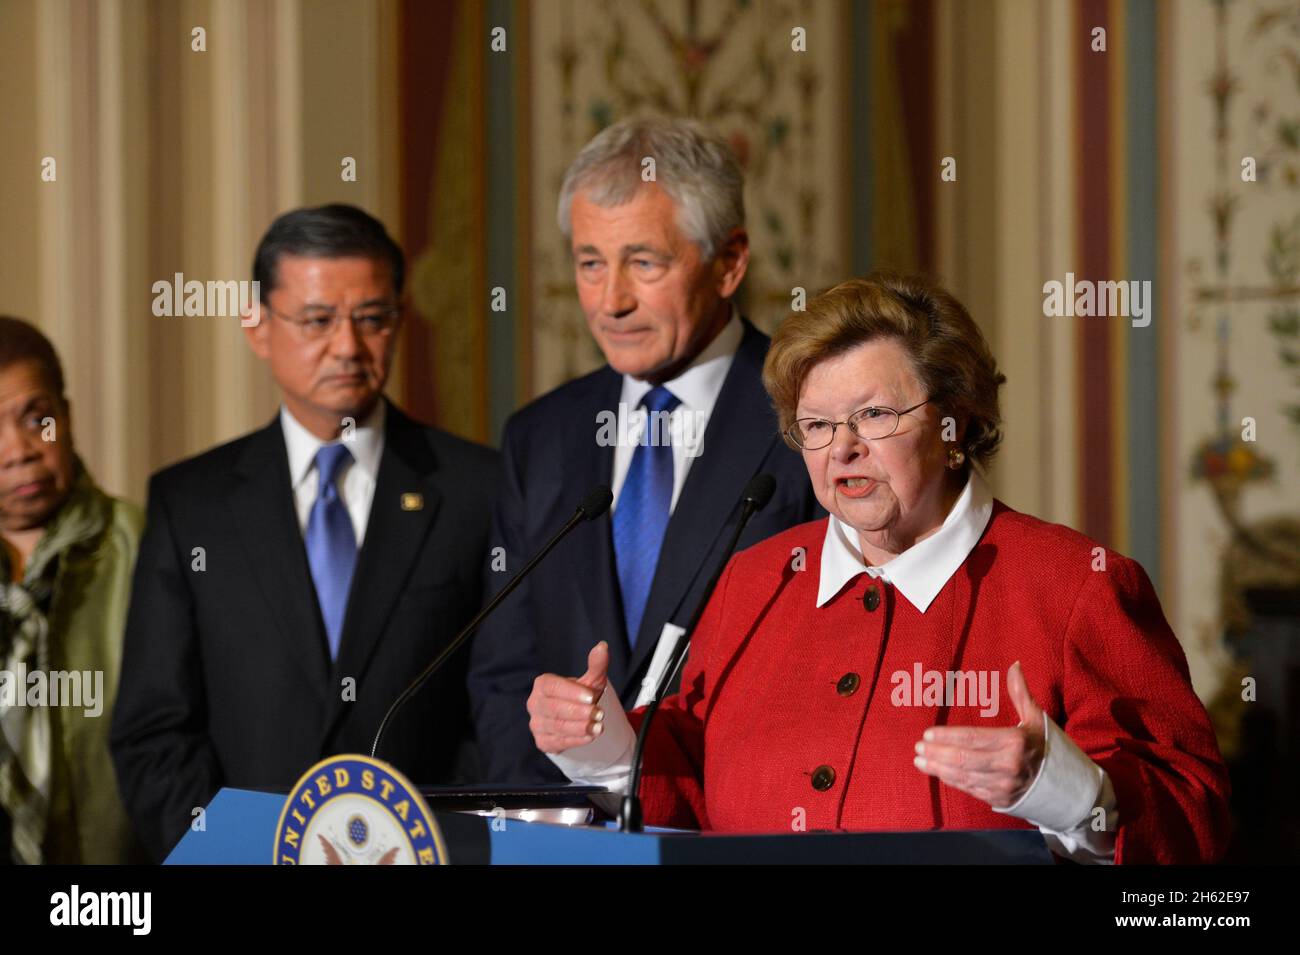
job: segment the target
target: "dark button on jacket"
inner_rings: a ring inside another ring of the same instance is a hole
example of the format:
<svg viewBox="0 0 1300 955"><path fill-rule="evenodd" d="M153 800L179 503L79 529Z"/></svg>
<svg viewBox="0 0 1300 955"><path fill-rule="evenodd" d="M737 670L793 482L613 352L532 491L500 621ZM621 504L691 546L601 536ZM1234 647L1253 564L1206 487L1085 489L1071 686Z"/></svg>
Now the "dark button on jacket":
<svg viewBox="0 0 1300 955"><path fill-rule="evenodd" d="M881 598L879 587L873 584L867 588L864 594L863 600L865 607L868 612L873 612L880 606Z"/></svg>
<svg viewBox="0 0 1300 955"><path fill-rule="evenodd" d="M821 765L815 770L812 776L812 785L814 789L824 792L828 790L834 785L835 777L835 772L833 768L826 765Z"/></svg>

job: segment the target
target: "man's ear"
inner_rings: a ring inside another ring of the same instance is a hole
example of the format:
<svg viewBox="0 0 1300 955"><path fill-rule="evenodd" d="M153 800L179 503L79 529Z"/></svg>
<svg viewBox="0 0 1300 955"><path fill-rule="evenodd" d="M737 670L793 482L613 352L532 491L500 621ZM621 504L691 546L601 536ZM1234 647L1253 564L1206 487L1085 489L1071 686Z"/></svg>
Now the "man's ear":
<svg viewBox="0 0 1300 955"><path fill-rule="evenodd" d="M241 311L241 325L249 346L255 355L261 359L266 360L269 354L269 321L271 317L268 309L260 301L256 301Z"/></svg>
<svg viewBox="0 0 1300 955"><path fill-rule="evenodd" d="M392 367L395 362L403 327L405 323L406 306L403 306L388 338L386 356L386 376L391 373Z"/></svg>
<svg viewBox="0 0 1300 955"><path fill-rule="evenodd" d="M715 273L716 289L720 298L727 299L733 295L743 279L747 269L749 258L749 245L747 232L742 228L736 228L728 237L715 259Z"/></svg>

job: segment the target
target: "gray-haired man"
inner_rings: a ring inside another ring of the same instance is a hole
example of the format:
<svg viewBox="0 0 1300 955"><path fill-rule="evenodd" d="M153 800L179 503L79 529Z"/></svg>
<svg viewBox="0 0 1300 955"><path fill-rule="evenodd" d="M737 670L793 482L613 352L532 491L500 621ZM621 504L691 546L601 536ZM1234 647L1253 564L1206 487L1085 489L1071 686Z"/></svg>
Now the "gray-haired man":
<svg viewBox="0 0 1300 955"><path fill-rule="evenodd" d="M525 703L538 674L608 667L608 685L626 707L634 706L663 656L659 637L690 617L737 516L736 504L749 478L766 471L777 479L777 495L744 531L741 548L815 516L816 508L801 460L783 444L759 376L769 340L740 316L731 301L747 269L750 248L744 224L743 175L725 142L689 120L625 120L601 132L580 152L564 178L558 209L559 226L570 242L580 305L608 365L546 394L511 417L502 437L507 479L495 511L491 544L506 549L505 568L489 586L494 592L546 541L592 484L609 483L614 493L613 514L579 526L490 619L475 640L469 682L478 738L488 778L505 783L563 782L567 778L534 747Z"/></svg>

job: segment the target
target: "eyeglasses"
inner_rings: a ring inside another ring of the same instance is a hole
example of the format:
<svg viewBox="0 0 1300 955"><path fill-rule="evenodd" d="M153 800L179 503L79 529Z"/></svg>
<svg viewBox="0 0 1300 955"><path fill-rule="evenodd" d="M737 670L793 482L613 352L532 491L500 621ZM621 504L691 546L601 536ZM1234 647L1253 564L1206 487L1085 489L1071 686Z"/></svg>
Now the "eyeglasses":
<svg viewBox="0 0 1300 955"><path fill-rule="evenodd" d="M274 315L298 327L303 336L309 340L320 340L333 336L341 316L335 309L309 309L299 316L288 315L272 308L264 301L261 306ZM394 329L400 317L402 309L400 305L371 305L361 307L353 311L348 317L357 331L364 337L378 337L386 335Z"/></svg>
<svg viewBox="0 0 1300 955"><path fill-rule="evenodd" d="M865 440L875 440L891 436L896 432L902 415L907 414L928 403L927 399L911 407L900 411L885 407L867 407L854 412L845 421L837 422L814 418L799 418L786 430L786 436L792 445L803 450L818 450L830 445L834 438L835 428L845 423L855 435Z"/></svg>

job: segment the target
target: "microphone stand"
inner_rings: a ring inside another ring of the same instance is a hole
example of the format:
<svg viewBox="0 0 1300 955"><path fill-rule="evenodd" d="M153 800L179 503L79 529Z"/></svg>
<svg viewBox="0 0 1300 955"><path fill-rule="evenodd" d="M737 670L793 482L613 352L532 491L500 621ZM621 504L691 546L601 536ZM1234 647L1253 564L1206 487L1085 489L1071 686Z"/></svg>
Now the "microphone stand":
<svg viewBox="0 0 1300 955"><path fill-rule="evenodd" d="M573 515L543 547L479 612L403 691L389 707L378 728L369 755L375 759L385 731L392 717L423 685L432 675L438 671L465 642L487 616L512 592L543 558L580 522L597 518L608 509L613 496L607 486L599 485L588 493Z"/></svg>
<svg viewBox="0 0 1300 955"><path fill-rule="evenodd" d="M628 788L621 802L619 821L619 832L639 832L643 830L642 808L638 793L640 783L644 748L650 726L669 687L683 666L694 631L719 580L727 565L750 518L770 500L776 483L768 474L761 474L752 480L746 488L737 525L720 560L707 584L705 589L658 682L652 700L646 707L636 739Z"/></svg>

